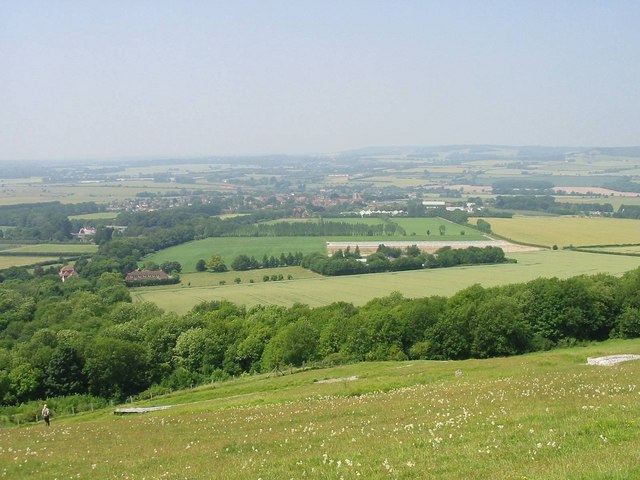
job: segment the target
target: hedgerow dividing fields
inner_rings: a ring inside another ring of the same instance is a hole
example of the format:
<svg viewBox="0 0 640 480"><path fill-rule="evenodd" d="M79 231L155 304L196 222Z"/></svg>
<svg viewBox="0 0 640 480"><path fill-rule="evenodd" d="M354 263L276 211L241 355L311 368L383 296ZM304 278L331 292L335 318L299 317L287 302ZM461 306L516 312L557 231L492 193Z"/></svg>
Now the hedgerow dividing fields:
<svg viewBox="0 0 640 480"><path fill-rule="evenodd" d="M569 251L545 251L507 254L509 258L517 259L518 263L447 268L336 277L299 278L295 273L293 281L263 282L219 285L220 274L212 273L201 274L199 287L187 287L184 283L173 286L132 289L132 295L136 301L152 301L165 310L185 313L199 302L225 299L235 303L250 306L261 304L268 305L273 304L289 306L295 303L307 304L313 307L341 301L362 305L374 298L388 295L395 290L410 298L438 295L448 296L462 289L477 283L486 287L512 283L525 282L540 277L554 277L565 278L582 274L610 273L617 276L640 265L640 257L630 257L593 254ZM262 270L256 270L251 273L257 279L262 277ZM211 279L208 286L203 284L207 277Z"/></svg>
<svg viewBox="0 0 640 480"><path fill-rule="evenodd" d="M273 255L277 257L282 253L295 252L309 253L326 251L324 239L319 237L216 237L198 240L162 250L145 258L145 260L152 261L160 264L166 261L176 261L180 262L185 273L194 272L196 263L199 259L207 260L213 255L220 255L229 267L235 257L242 254L253 256L260 262L264 254L269 256Z"/></svg>

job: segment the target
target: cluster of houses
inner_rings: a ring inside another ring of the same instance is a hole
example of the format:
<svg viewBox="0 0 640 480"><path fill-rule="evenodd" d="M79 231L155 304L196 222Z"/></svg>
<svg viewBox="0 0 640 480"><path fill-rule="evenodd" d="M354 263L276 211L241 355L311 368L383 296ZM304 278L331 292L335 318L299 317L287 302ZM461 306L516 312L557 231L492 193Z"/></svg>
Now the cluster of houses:
<svg viewBox="0 0 640 480"><path fill-rule="evenodd" d="M80 240L88 240L96 234L96 228L91 226L87 227L83 227L76 233L72 233L72 235L77 237ZM127 228L127 226L111 225L105 225L105 228L108 228L120 233L124 232Z"/></svg>
<svg viewBox="0 0 640 480"><path fill-rule="evenodd" d="M422 201L422 204L425 208L430 209L443 208L449 211L464 211L470 213L480 209L476 204L477 203L467 202L463 205L454 205L448 202L444 201Z"/></svg>

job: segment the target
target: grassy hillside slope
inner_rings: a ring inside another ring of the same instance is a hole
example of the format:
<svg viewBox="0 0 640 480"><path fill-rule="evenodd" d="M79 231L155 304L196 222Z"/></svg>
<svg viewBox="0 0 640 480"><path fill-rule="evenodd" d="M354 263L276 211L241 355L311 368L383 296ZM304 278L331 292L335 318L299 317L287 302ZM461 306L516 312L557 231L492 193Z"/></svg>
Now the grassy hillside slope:
<svg viewBox="0 0 640 480"><path fill-rule="evenodd" d="M122 417L113 416L111 410L72 417L54 417L50 429L41 424L0 430L0 475L9 478L158 478L181 479L382 478L555 479L640 478L640 386L640 359L608 367L586 365L587 357L625 353L640 353L640 339L628 341L615 341L518 357L452 362L427 361L371 363L295 372L276 377L247 377L158 398L146 404L175 406L165 411Z"/></svg>

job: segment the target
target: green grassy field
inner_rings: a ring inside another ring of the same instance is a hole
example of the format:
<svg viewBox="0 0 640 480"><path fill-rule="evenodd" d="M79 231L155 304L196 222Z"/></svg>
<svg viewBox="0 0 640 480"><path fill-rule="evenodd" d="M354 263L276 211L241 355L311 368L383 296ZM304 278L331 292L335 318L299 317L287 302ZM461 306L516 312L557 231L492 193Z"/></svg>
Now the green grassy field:
<svg viewBox="0 0 640 480"><path fill-rule="evenodd" d="M399 235L390 237L383 236L377 237L362 237L362 241L370 241L377 240L382 241L391 239L396 240L416 241L441 240L477 240L486 239L485 236L474 228L468 228L441 218L418 218L394 217L391 220L403 228L406 232L406 236ZM373 217L368 217L358 218L348 217L346 218L338 218L324 219L325 223L332 222L339 222L351 224L359 223L369 225L378 225L384 223L383 218ZM318 223L320 219L287 219L270 221L265 223L272 224L283 222L307 222ZM445 235L440 236L439 229L441 225L445 225ZM325 241L334 241L334 238L327 237ZM431 232L427 236L427 231Z"/></svg>
<svg viewBox="0 0 640 480"><path fill-rule="evenodd" d="M15 266L23 266L30 265L42 262L50 261L59 259L57 257L35 256L30 256L26 255L22 256L15 256L0 256L0 269L9 268Z"/></svg>
<svg viewBox="0 0 640 480"><path fill-rule="evenodd" d="M104 219L115 219L119 212L115 211L106 211L104 212L100 212L88 214L75 215L69 216L69 220L81 220Z"/></svg>
<svg viewBox="0 0 640 480"><path fill-rule="evenodd" d="M278 256L282 253L294 253L299 251L305 254L316 252L326 252L325 240L320 237L219 237L217 238L208 238L187 243L165 249L146 257L145 261L153 261L160 264L166 261L177 261L182 263L184 273L195 272L196 262L200 259L208 260L214 254L222 256L228 267L236 256L243 254L254 256L260 262L264 254Z"/></svg>
<svg viewBox="0 0 640 480"><path fill-rule="evenodd" d="M560 247L572 245L576 246L585 245L623 244L639 243L640 239L640 220L586 217L526 217L518 216L510 219L502 218L492 218L488 220L492 227L492 231L502 236L512 240L544 245L549 246L556 245Z"/></svg>
<svg viewBox="0 0 640 480"><path fill-rule="evenodd" d="M180 275L181 283L181 288L190 287L217 287L221 285L221 281L225 284L234 284L235 279L239 277L242 284L249 284L252 279L256 283L263 283L263 276L282 275L286 280L290 274L296 280L314 278L319 278L322 276L309 270L294 265L293 267L271 268L243 271L231 271L219 273L205 272L186 273ZM157 286L132 289L132 292L139 292L143 293L153 289L166 290L168 286ZM170 288L180 288L175 285Z"/></svg>
<svg viewBox="0 0 640 480"><path fill-rule="evenodd" d="M144 261L152 261L160 264L166 261L177 261L181 263L185 273L195 272L196 262L200 259L208 260L213 254L220 255L229 266L235 257L241 254L253 256L260 261L265 254L269 256L273 255L277 257L282 253L294 252L301 252L305 254L316 252L326 253L326 241L377 241L381 243L392 240L413 241L466 241L486 239L481 233L472 228L467 228L442 219L414 218L397 219L397 221L408 233L420 231L419 235L396 236L348 237L223 237L202 239L162 250L146 257ZM360 222L372 225L381 223L380 219L371 218L365 219L356 219L350 218L343 221L353 223ZM441 236L438 230L440 225L446 225L446 234ZM426 230L431 230L431 235L427 237ZM465 234L461 235L462 230Z"/></svg>
<svg viewBox="0 0 640 480"><path fill-rule="evenodd" d="M581 274L594 274L602 272L619 275L631 269L640 267L640 257L630 257L592 254L568 251L545 251L507 254L507 258L517 259L518 263L496 265L460 267L337 277L320 277L304 279L294 274L294 281L285 281L234 285L227 281L227 285L219 286L186 287L181 285L138 289L134 291L134 300L155 302L165 310L185 313L198 303L205 301L226 299L235 303L250 306L261 304L275 304L289 306L297 302L315 307L341 301L362 305L374 298L388 295L395 290L410 298L438 295L448 296L477 282L486 287L505 284L523 282L540 277L554 277L565 278ZM210 285L218 285L213 273ZM261 270L257 270L254 277L261 278ZM238 276L233 271L231 277Z"/></svg>
<svg viewBox="0 0 640 480"><path fill-rule="evenodd" d="M0 468L3 477L38 479L68 478L191 479L387 478L410 479L439 478L494 479L631 479L640 477L639 392L640 361L631 361L608 367L586 365L587 357L640 352L640 340L618 341L510 358L443 362L422 361L357 364L326 369L301 371L277 377L247 377L181 392L143 403L147 405L175 405L165 411L118 417L110 409L74 416L54 417L50 428L40 424L0 430Z"/></svg>

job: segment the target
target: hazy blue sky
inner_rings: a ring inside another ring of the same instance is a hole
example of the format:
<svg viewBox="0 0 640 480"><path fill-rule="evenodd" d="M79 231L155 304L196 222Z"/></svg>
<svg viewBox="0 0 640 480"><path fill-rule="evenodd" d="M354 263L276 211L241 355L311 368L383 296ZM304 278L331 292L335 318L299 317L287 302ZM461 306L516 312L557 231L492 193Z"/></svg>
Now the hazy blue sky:
<svg viewBox="0 0 640 480"><path fill-rule="evenodd" d="M119 156L288 153L316 153L379 145L433 145L469 143L603 146L638 145L640 141L640 1L408 1L302 0L280 1L42 0L0 0L0 159L98 158Z"/></svg>

